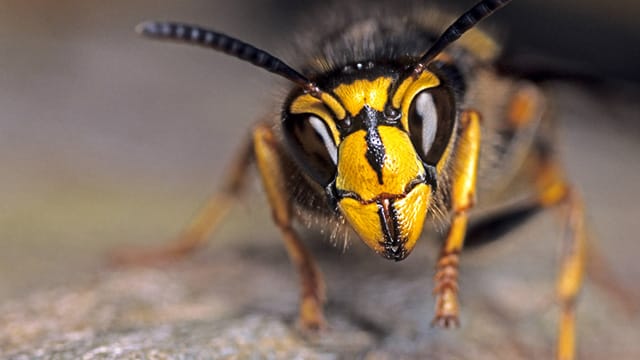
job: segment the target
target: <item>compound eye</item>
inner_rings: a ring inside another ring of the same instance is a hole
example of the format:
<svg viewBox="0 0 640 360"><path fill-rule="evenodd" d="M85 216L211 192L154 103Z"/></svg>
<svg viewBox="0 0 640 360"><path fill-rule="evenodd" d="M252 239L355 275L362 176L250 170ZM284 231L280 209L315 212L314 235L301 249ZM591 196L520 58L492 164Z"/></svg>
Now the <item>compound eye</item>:
<svg viewBox="0 0 640 360"><path fill-rule="evenodd" d="M290 115L284 121L285 137L293 155L299 166L315 181L323 186L329 185L336 173L338 150L333 137L331 131L325 122L320 117L310 114Z"/></svg>
<svg viewBox="0 0 640 360"><path fill-rule="evenodd" d="M427 154L431 148L436 136L437 126L437 112L433 96L429 93L424 91L416 96L410 109L409 122L409 126L411 130L411 136L416 146L418 147L423 154Z"/></svg>
<svg viewBox="0 0 640 360"><path fill-rule="evenodd" d="M445 90L439 89L431 89L420 92L415 96L409 109L408 121L410 137L416 149L423 160L427 164L435 166L442 156L449 142L453 129L455 114L454 110L451 105L450 98Z"/></svg>

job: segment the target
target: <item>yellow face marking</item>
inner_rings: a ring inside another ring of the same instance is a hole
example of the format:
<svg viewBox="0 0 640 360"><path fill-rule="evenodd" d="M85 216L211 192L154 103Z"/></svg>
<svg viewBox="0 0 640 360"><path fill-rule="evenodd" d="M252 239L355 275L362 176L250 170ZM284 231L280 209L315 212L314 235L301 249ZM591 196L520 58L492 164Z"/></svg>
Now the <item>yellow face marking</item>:
<svg viewBox="0 0 640 360"><path fill-rule="evenodd" d="M398 227L401 235L407 241L404 245L407 251L411 251L421 234L430 203L431 193L431 188L425 184L419 184L404 198L399 200L394 203L398 220Z"/></svg>
<svg viewBox="0 0 640 360"><path fill-rule="evenodd" d="M413 77L409 76L401 82L397 89L392 98L392 106L396 109L400 108L402 99L408 88L415 80Z"/></svg>
<svg viewBox="0 0 640 360"><path fill-rule="evenodd" d="M364 242L375 251L379 253L385 250L378 242L384 239L381 222L378 212L378 206L376 203L362 204L357 200L350 198L344 198L338 203L341 211L347 219L349 223Z"/></svg>
<svg viewBox="0 0 640 360"><path fill-rule="evenodd" d="M393 202L393 206L397 215L397 228L399 232L399 239L404 239L403 247L407 252L411 252L420 236L421 235L430 202L431 190L429 186L424 184L419 184L403 198L397 200ZM379 205L376 203L361 203L360 201L350 198L344 198L338 203L341 211L362 240L372 249L378 253L382 254L385 250L381 243L386 239L382 229L381 219L379 213Z"/></svg>
<svg viewBox="0 0 640 360"><path fill-rule="evenodd" d="M332 96L328 94L323 92L322 94L321 92L321 99L333 112L338 120L343 120L346 116L346 114L344 109L340 103Z"/></svg>
<svg viewBox="0 0 640 360"><path fill-rule="evenodd" d="M426 89L435 87L440 85L440 79L434 74L425 70L418 79L414 80L410 77L404 80L403 85L405 81L413 80L407 85L404 93L396 92L393 99L395 108L401 107L401 111L403 115L401 119L401 122L405 130L409 131L408 120L409 109L413 100L417 95L420 92ZM398 105L396 107L396 100Z"/></svg>
<svg viewBox="0 0 640 360"><path fill-rule="evenodd" d="M357 80L350 84L342 84L336 87L333 91L336 96L340 99L351 116L355 116L367 105L376 110L382 112L388 99L388 90L392 80L390 77L380 77L373 80Z"/></svg>
<svg viewBox="0 0 640 360"><path fill-rule="evenodd" d="M390 194L399 195L404 193L408 184L424 172L424 168L415 150L407 133L397 128L388 126L379 126L378 130L385 149L385 157L382 169L383 184L379 183L377 174L366 159L367 145L365 138L366 132L362 130L357 131L344 139L340 145L338 157L338 167L336 185L338 189L355 193L364 201L372 200L381 194Z"/></svg>
<svg viewBox="0 0 640 360"><path fill-rule="evenodd" d="M298 97L291 103L289 111L294 114L313 113L317 114L324 118L331 118L331 116L324 105L322 101L308 94L305 94Z"/></svg>
<svg viewBox="0 0 640 360"><path fill-rule="evenodd" d="M397 231L394 241L403 241L402 247L407 254L412 250L421 234L430 203L431 187L425 184L418 184L406 194L410 184L423 174L425 170L406 132L395 127L379 126L378 131L385 150L385 156L382 168L382 185L379 181L378 175L366 158L367 146L365 130L360 130L346 137L341 144L339 149L336 185L337 189L357 194L358 199L346 197L340 200L338 205L342 213L363 241L377 253L387 256L384 244L387 239L383 229L383 221L393 221L392 225ZM394 215L389 219L381 219L381 201L390 201Z"/></svg>
<svg viewBox="0 0 640 360"><path fill-rule="evenodd" d="M392 98L392 104L395 109L400 108L408 99L410 102L419 90L438 86L440 82L439 78L434 74L426 69L420 75L417 80L410 76L404 79L398 87Z"/></svg>
<svg viewBox="0 0 640 360"><path fill-rule="evenodd" d="M328 125L335 144L339 144L340 140L339 132L334 121L332 116L327 109L324 102L308 94L304 94L296 98L291 104L289 110L293 114L314 114L318 116Z"/></svg>

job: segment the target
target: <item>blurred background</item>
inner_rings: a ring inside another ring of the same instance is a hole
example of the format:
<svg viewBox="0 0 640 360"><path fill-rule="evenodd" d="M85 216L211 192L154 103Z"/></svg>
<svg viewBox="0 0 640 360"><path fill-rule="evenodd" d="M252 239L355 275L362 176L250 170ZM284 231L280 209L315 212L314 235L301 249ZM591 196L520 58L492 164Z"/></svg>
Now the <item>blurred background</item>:
<svg viewBox="0 0 640 360"><path fill-rule="evenodd" d="M307 2L266 0L242 1L192 1L0 0L0 223L0 299L18 297L38 287L59 284L102 267L106 250L122 244L159 244L178 232L213 190L224 172L226 163L250 127L279 97L282 81L269 74L237 60L200 49L146 41L135 36L132 28L140 21L150 19L180 20L209 25L285 57L286 44L298 26L296 18L306 10ZM515 47L584 67L596 74L617 80L606 91L585 89L578 85L555 84L549 90L562 113L569 114L563 140L570 171L585 191L593 222L604 240L608 255L628 280L640 275L640 270L633 266L640 244L635 238L638 209L640 131L637 83L640 79L640 24L640 3L631 0L597 1L573 0L551 1L518 0L489 21L505 29L505 40ZM235 220L223 225L224 242L277 234L270 224L268 209L250 209L245 205ZM464 8L474 1L458 1ZM576 97L567 88L583 92Z"/></svg>

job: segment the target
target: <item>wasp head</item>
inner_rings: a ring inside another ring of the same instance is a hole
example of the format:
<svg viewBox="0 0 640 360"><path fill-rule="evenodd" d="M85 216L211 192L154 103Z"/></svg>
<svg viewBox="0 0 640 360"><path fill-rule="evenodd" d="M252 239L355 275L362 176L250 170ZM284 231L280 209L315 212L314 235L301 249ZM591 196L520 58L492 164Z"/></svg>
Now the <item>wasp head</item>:
<svg viewBox="0 0 640 360"><path fill-rule="evenodd" d="M438 173L444 169L452 141L456 116L452 93L434 72L424 71L417 77L401 77L402 72L394 68L370 66L367 70L360 73L351 70L338 76L334 74L331 80L335 85L318 97L302 92L292 97L284 116L284 132L292 153L298 164L311 179L326 188L329 201L347 221L365 243L383 257L401 261L411 252L420 235L437 187ZM355 64L354 68L363 68L362 64Z"/></svg>

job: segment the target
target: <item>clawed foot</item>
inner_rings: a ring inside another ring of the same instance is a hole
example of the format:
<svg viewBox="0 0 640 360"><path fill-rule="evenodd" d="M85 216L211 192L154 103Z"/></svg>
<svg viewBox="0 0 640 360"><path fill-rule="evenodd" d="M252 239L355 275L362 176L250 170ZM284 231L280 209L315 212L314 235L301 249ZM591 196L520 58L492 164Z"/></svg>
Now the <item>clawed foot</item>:
<svg viewBox="0 0 640 360"><path fill-rule="evenodd" d="M458 316L451 314L447 315L441 314L437 314L431 322L431 326L446 329L451 329L460 327L460 322Z"/></svg>
<svg viewBox="0 0 640 360"><path fill-rule="evenodd" d="M444 288L441 292L437 294L436 300L435 317L431 324L432 326L436 326L442 328L450 328L459 327L460 323L459 318L459 310L457 296L457 292L451 288Z"/></svg>
<svg viewBox="0 0 640 360"><path fill-rule="evenodd" d="M300 308L300 315L297 326L305 332L316 333L327 328L326 321L323 314L322 303L319 299L312 297L302 298L302 302Z"/></svg>
<svg viewBox="0 0 640 360"><path fill-rule="evenodd" d="M458 264L458 254L456 253L442 255L438 262L437 271L434 277L435 282L434 295L436 296L435 317L430 324L434 327L447 328L456 328L460 326L459 316L459 309L457 296L458 288L458 272L457 268Z"/></svg>

